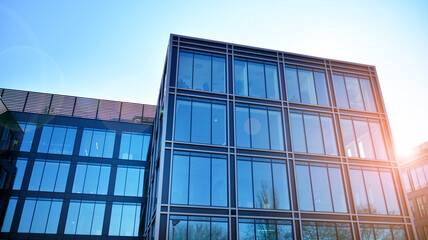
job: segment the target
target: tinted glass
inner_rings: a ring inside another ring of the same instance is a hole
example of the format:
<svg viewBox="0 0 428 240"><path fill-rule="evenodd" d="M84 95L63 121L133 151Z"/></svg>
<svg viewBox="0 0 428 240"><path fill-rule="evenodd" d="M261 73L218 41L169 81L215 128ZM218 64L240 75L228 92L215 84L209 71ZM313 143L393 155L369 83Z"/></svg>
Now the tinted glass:
<svg viewBox="0 0 428 240"><path fill-rule="evenodd" d="M171 194L171 203L182 204L187 204L188 200L188 192L189 170L189 157L185 156L175 155L174 157L173 164Z"/></svg>
<svg viewBox="0 0 428 240"><path fill-rule="evenodd" d="M74 144L76 136L77 130L76 128L67 128L66 138L65 139L64 143L63 150L62 154L67 155L72 155L73 153Z"/></svg>
<svg viewBox="0 0 428 240"><path fill-rule="evenodd" d="M354 121L355 134L356 134L359 152L361 158L374 158L374 155L372 143L370 132L368 127L368 123L364 121Z"/></svg>
<svg viewBox="0 0 428 240"><path fill-rule="evenodd" d="M211 91L211 56L202 55L198 54L194 54L194 84L193 89L207 91Z"/></svg>
<svg viewBox="0 0 428 240"><path fill-rule="evenodd" d="M253 172L254 190L255 208L262 208L273 209L273 195L272 176L271 163L253 162Z"/></svg>
<svg viewBox="0 0 428 240"><path fill-rule="evenodd" d="M245 161L237 161L238 185L238 206L241 207L245 207L252 208L253 206L253 192L252 188L253 184L252 181L252 169L251 162Z"/></svg>
<svg viewBox="0 0 428 240"><path fill-rule="evenodd" d="M190 140L190 129L191 119L190 121L191 113L191 101L177 100L177 105L175 121L175 139L176 141L180 141L189 142Z"/></svg>
<svg viewBox="0 0 428 240"><path fill-rule="evenodd" d="M65 139L67 128L61 127L54 127L51 140L49 147L49 153L60 154L62 153L62 150Z"/></svg>
<svg viewBox="0 0 428 240"><path fill-rule="evenodd" d="M324 167L320 167L312 166L311 169L311 176L313 191L314 200L315 208L316 211L333 211L330 193L329 182L327 171L328 170Z"/></svg>
<svg viewBox="0 0 428 240"><path fill-rule="evenodd" d="M371 132L373 140L375 150L377 159L387 160L387 155L386 151L384 137L383 139L381 128L379 123L369 122Z"/></svg>
<svg viewBox="0 0 428 240"><path fill-rule="evenodd" d="M217 92L224 93L225 91L226 76L225 65L225 58L213 57L212 60L212 90L213 92Z"/></svg>
<svg viewBox="0 0 428 240"><path fill-rule="evenodd" d="M226 107L225 105L213 104L212 107L212 121L211 119L212 125L212 144L221 145L226 145Z"/></svg>
<svg viewBox="0 0 428 240"><path fill-rule="evenodd" d="M335 75L333 75L334 88L337 102L338 107L343 108L349 108L347 92L346 89L343 76Z"/></svg>
<svg viewBox="0 0 428 240"><path fill-rule="evenodd" d="M249 114L249 110L248 108L236 107L236 136L236 142L238 147L250 147L250 129Z"/></svg>
<svg viewBox="0 0 428 240"><path fill-rule="evenodd" d="M1 230L1 232L9 232L11 227L13 218L14 216L15 210L17 203L18 200L16 199L10 199L8 205L7 204L7 209L3 220L3 224Z"/></svg>
<svg viewBox="0 0 428 240"><path fill-rule="evenodd" d="M366 184L368 198L371 210L371 213L376 214L387 214L386 206L385 205L385 201L378 172L376 171L364 171L364 178L365 182L370 184Z"/></svg>
<svg viewBox="0 0 428 240"><path fill-rule="evenodd" d="M248 73L249 79L248 77L249 83L249 95L255 97L266 98L266 91L264 77L264 68L263 64L257 63L248 62Z"/></svg>
<svg viewBox="0 0 428 240"><path fill-rule="evenodd" d="M323 141L321 131L319 116L307 115L305 113L304 117L305 131L310 134L306 134L306 136L308 151L310 153L320 154L324 154Z"/></svg>
<svg viewBox="0 0 428 240"><path fill-rule="evenodd" d="M343 181L341 173L340 168L333 167L329 167L329 175L331 188L331 192L333 201L334 211L337 212L347 212L347 207L345 194L344 192Z"/></svg>
<svg viewBox="0 0 428 240"><path fill-rule="evenodd" d="M51 138L53 130L53 127L47 125L43 127L42 134L40 138L40 144L39 142L38 152L45 153L49 152L48 151L49 145Z"/></svg>
<svg viewBox="0 0 428 240"><path fill-rule="evenodd" d="M15 190L20 190L21 188L22 183L24 176L25 171L27 163L27 161L25 160L17 160L16 165L16 173L15 178L14 180L12 189Z"/></svg>
<svg viewBox="0 0 428 240"><path fill-rule="evenodd" d="M316 91L318 103L318 105L329 106L329 97L326 83L325 74L320 72L314 72L314 76L315 82Z"/></svg>
<svg viewBox="0 0 428 240"><path fill-rule="evenodd" d="M305 133L303 125L303 119L301 114L290 113L290 118L291 130L292 136L293 150L297 152L306 152L306 144Z"/></svg>
<svg viewBox="0 0 428 240"><path fill-rule="evenodd" d="M193 142L210 144L211 134L211 104L207 103L197 102L192 102L192 122L191 141Z"/></svg>
<svg viewBox="0 0 428 240"><path fill-rule="evenodd" d="M192 88L192 74L193 58L193 54L184 52L180 52L179 60L178 81L178 87L183 88Z"/></svg>
<svg viewBox="0 0 428 240"><path fill-rule="evenodd" d="M314 211L313 200L312 195L311 184L308 166L296 165L297 184L299 197L300 209L306 211Z"/></svg>
<svg viewBox="0 0 428 240"><path fill-rule="evenodd" d="M358 213L370 213L369 207L365 190L365 186L361 170L352 170L351 168L350 173L350 177L352 189L354 197L354 200Z"/></svg>
<svg viewBox="0 0 428 240"><path fill-rule="evenodd" d="M300 93L297 75L297 70L295 69L287 68L285 69L286 77L286 83L288 96L288 100L294 102L300 102Z"/></svg>
<svg viewBox="0 0 428 240"><path fill-rule="evenodd" d="M298 70L299 81L300 85L301 99L303 103L312 104L316 105L317 104L313 74L311 71L302 70Z"/></svg>
<svg viewBox="0 0 428 240"><path fill-rule="evenodd" d="M393 182L392 176L390 172L380 172L381 179L383 188L384 190L385 198L387 205L388 210L388 214L393 215L400 215L400 210L394 185L394 180Z"/></svg>
<svg viewBox="0 0 428 240"><path fill-rule="evenodd" d="M267 98L272 99L279 99L279 95L278 78L277 67L272 65L265 64L265 72L266 86Z"/></svg>
<svg viewBox="0 0 428 240"><path fill-rule="evenodd" d="M358 157L357 153L357 149L355 139L353 125L351 120L343 119L340 120L342 132L344 145L346 154L349 157Z"/></svg>
<svg viewBox="0 0 428 240"><path fill-rule="evenodd" d="M335 133L332 118L328 117L325 117L321 116L320 119L321 119L321 123L323 136L325 149L325 153L328 155L337 155L337 149Z"/></svg>
<svg viewBox="0 0 428 240"><path fill-rule="evenodd" d="M284 164L272 164L274 188L275 209L289 209L290 207L289 201L288 184L286 165Z"/></svg>
<svg viewBox="0 0 428 240"><path fill-rule="evenodd" d="M281 112L274 111L270 111L268 112L269 118L269 129L270 137L271 149L278 150L284 150L284 144L282 127L282 123Z"/></svg>
<svg viewBox="0 0 428 240"><path fill-rule="evenodd" d="M189 193L189 204L196 205L210 205L210 174L211 170L210 165L210 159L202 157L191 157L190 164L190 170Z"/></svg>
<svg viewBox="0 0 428 240"><path fill-rule="evenodd" d="M360 79L360 82L363 96L366 109L366 111L374 112L376 111L376 107L370 82L368 79Z"/></svg>
<svg viewBox="0 0 428 240"><path fill-rule="evenodd" d="M227 190L227 161L226 159L222 159L212 158L212 194L211 192L212 200L212 205L215 206L227 206L227 195L228 197Z"/></svg>
<svg viewBox="0 0 428 240"><path fill-rule="evenodd" d="M254 109L250 109L251 123L251 131L252 147L254 148L269 149L269 136L268 125L267 112L266 110Z"/></svg>
<svg viewBox="0 0 428 240"><path fill-rule="evenodd" d="M360 110L364 110L364 105L361 93L361 91L359 83L358 78L350 77L345 77L347 92L348 92L348 96L351 109Z"/></svg>
<svg viewBox="0 0 428 240"><path fill-rule="evenodd" d="M21 145L20 150L21 151L25 152L29 152L31 149L32 144L36 128L36 124L32 123L26 123L18 122L21 128L24 132L24 134Z"/></svg>
<svg viewBox="0 0 428 240"><path fill-rule="evenodd" d="M244 96L248 96L248 92L247 73L248 75L247 67L247 63L244 61L235 60L234 63L234 69L235 89L235 94Z"/></svg>

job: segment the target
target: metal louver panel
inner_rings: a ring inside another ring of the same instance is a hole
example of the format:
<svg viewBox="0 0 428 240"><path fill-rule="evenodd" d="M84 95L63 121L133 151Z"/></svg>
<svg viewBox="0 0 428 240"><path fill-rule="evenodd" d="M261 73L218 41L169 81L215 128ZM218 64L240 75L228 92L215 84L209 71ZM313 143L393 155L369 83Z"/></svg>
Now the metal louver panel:
<svg viewBox="0 0 428 240"><path fill-rule="evenodd" d="M120 120L122 122L140 123L142 122L143 104L140 104L123 102L122 105Z"/></svg>
<svg viewBox="0 0 428 240"><path fill-rule="evenodd" d="M25 107L24 112L34 113L43 114L48 114L51 98L52 94L41 93L37 92L29 92L29 93Z"/></svg>
<svg viewBox="0 0 428 240"><path fill-rule="evenodd" d="M120 110L120 106L121 102L106 100L100 100L99 108L98 113L97 119L111 121L117 121L119 120Z"/></svg>
<svg viewBox="0 0 428 240"><path fill-rule="evenodd" d="M76 104L73 117L78 117L91 119L95 119L96 117L97 110L98 106L98 101L100 100L90 98L86 98L78 97L76 101Z"/></svg>
<svg viewBox="0 0 428 240"><path fill-rule="evenodd" d="M74 105L76 97L61 95L54 95L52 101L49 114L51 115L68 116L72 116L73 112Z"/></svg>
<svg viewBox="0 0 428 240"><path fill-rule="evenodd" d="M28 91L15 90L9 89L5 89L2 97L5 104L7 108L11 111L15 111L22 112L24 107L27 96Z"/></svg>

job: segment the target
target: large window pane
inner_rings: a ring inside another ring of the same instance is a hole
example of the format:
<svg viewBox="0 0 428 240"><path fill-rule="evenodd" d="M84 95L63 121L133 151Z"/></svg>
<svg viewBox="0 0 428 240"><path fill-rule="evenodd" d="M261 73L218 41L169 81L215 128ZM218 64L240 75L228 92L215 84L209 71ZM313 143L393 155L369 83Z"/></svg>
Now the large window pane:
<svg viewBox="0 0 428 240"><path fill-rule="evenodd" d="M393 215L400 215L400 210L397 197L397 194L395 190L394 181L393 182L392 176L390 172L380 172L381 179L383 188L384 190L385 198L388 210L388 214Z"/></svg>
<svg viewBox="0 0 428 240"><path fill-rule="evenodd" d="M252 169L251 162L247 161L237 161L238 184L238 206L241 207L245 207L252 208L253 206L253 196Z"/></svg>
<svg viewBox="0 0 428 240"><path fill-rule="evenodd" d="M9 232L11 227L18 199L14 198L11 198L8 203L6 212L3 220L3 224L1 230L1 232Z"/></svg>
<svg viewBox="0 0 428 240"><path fill-rule="evenodd" d="M357 210L358 213L370 213L369 205L368 204L367 197L365 189L365 185L361 170L351 169L350 172L350 177L352 189L354 197L354 200Z"/></svg>
<svg viewBox="0 0 428 240"><path fill-rule="evenodd" d="M270 111L268 112L269 118L269 131L270 137L271 149L278 150L284 150L284 143L282 127L282 121L281 112L274 111Z"/></svg>
<svg viewBox="0 0 428 240"><path fill-rule="evenodd" d="M336 98L338 107L343 108L349 108L349 106L347 92L344 81L344 77L342 76L337 75L333 75L333 79L335 91Z"/></svg>
<svg viewBox="0 0 428 240"><path fill-rule="evenodd" d="M212 194L211 192L212 200L212 205L215 206L227 206L227 195L228 197L227 188L227 179L228 181L227 172L227 159L212 158Z"/></svg>
<svg viewBox="0 0 428 240"><path fill-rule="evenodd" d="M61 127L57 127L57 126L53 129L51 141L49 147L49 153L57 154L61 154L65 139L67 128Z"/></svg>
<svg viewBox="0 0 428 240"><path fill-rule="evenodd" d="M364 105L361 93L361 91L359 83L358 78L350 77L345 77L346 86L348 94L349 101L350 107L351 109L360 110L364 110Z"/></svg>
<svg viewBox="0 0 428 240"><path fill-rule="evenodd" d="M227 142L226 137L226 106L224 105L213 104L212 107L212 121L211 119L212 125L212 143L216 145L226 145Z"/></svg>
<svg viewBox="0 0 428 240"><path fill-rule="evenodd" d="M255 207L260 208L273 209L273 193L272 180L272 176L271 163L255 162L253 164L253 173L254 189L254 193Z"/></svg>
<svg viewBox="0 0 428 240"><path fill-rule="evenodd" d="M79 201L71 200L70 204L65 227L65 234L93 235L102 235L102 227L104 219L105 206L104 202L83 201Z"/></svg>
<svg viewBox="0 0 428 240"><path fill-rule="evenodd" d="M305 114L304 117L305 129L307 134L306 135L308 151L309 153L322 154L324 153L323 142L321 131L320 121L318 116L308 115Z"/></svg>
<svg viewBox="0 0 428 240"><path fill-rule="evenodd" d="M210 163L210 159L202 157L191 157L190 164L190 169L189 192L189 204L194 205L210 205Z"/></svg>
<svg viewBox="0 0 428 240"><path fill-rule="evenodd" d="M379 123L369 122L371 134L372 134L373 141L377 159L387 160L387 155L386 151L384 138L382 137L382 133L381 128Z"/></svg>
<svg viewBox="0 0 428 240"><path fill-rule="evenodd" d="M286 165L284 164L272 164L273 171L274 193L275 209L289 209L290 207L289 201L288 184Z"/></svg>
<svg viewBox="0 0 428 240"><path fill-rule="evenodd" d="M273 239L289 240L293 239L291 221L284 221L268 219L247 219L241 218L238 225L239 231L239 240L267 239Z"/></svg>
<svg viewBox="0 0 428 240"><path fill-rule="evenodd" d="M343 140L344 145L346 154L349 157L358 157L356 144L354 132L353 125L352 121L347 119L341 119L340 121L342 130Z"/></svg>
<svg viewBox="0 0 428 240"><path fill-rule="evenodd" d="M96 129L84 129L82 137L82 140L79 155L82 156L101 157L108 158L112 158L115 139L115 131Z"/></svg>
<svg viewBox="0 0 428 240"><path fill-rule="evenodd" d="M70 163L43 161L34 161L33 171L30 180L28 190L37 191L60 192L64 192L69 170Z"/></svg>
<svg viewBox="0 0 428 240"><path fill-rule="evenodd" d="M72 192L74 193L97 194L101 194L106 195L107 193L109 181L110 171L110 166L106 165L92 164L87 165L85 164L78 164L76 168L76 172L73 185Z"/></svg>
<svg viewBox="0 0 428 240"><path fill-rule="evenodd" d="M173 166L172 176L171 197L171 203L178 204L188 204L188 192L189 170L189 156L174 155Z"/></svg>
<svg viewBox="0 0 428 240"><path fill-rule="evenodd" d="M24 135L21 144L20 151L25 152L29 152L31 149L36 128L37 125L34 123L17 122L23 131Z"/></svg>
<svg viewBox="0 0 428 240"><path fill-rule="evenodd" d="M315 82L318 105L329 106L329 97L327 89L325 74L320 72L314 72L314 76Z"/></svg>
<svg viewBox="0 0 428 240"><path fill-rule="evenodd" d="M267 98L272 99L279 99L279 92L277 67L273 65L271 65L265 64L265 70L266 86Z"/></svg>
<svg viewBox="0 0 428 240"><path fill-rule="evenodd" d="M185 52L180 52L179 60L178 81L178 87L183 88L192 88L192 79L193 59L193 54Z"/></svg>
<svg viewBox="0 0 428 240"><path fill-rule="evenodd" d="M58 224L59 220L59 214L61 210L62 206L62 200L53 199L55 200L47 199L28 199L28 197L25 201L23 211L21 217L20 223L18 228L18 232L23 233L49 233L53 234L57 233Z"/></svg>
<svg viewBox="0 0 428 240"><path fill-rule="evenodd" d="M330 167L330 165L328 166L330 183L333 201L334 211L337 212L347 212L347 208L346 199L344 191L343 181L340 169L339 167Z"/></svg>
<svg viewBox="0 0 428 240"><path fill-rule="evenodd" d="M321 123L323 135L325 149L325 153L328 155L337 155L337 147L335 133L332 118L328 117L325 117L321 116Z"/></svg>
<svg viewBox="0 0 428 240"><path fill-rule="evenodd" d="M266 93L264 77L264 69L263 64L248 62L248 70L249 80L248 78L249 84L249 95L255 97L266 98Z"/></svg>
<svg viewBox="0 0 428 240"><path fill-rule="evenodd" d="M177 107L175 121L175 139L176 141L180 141L189 142L190 140L190 132L191 118L190 120L191 114L191 101L177 100Z"/></svg>
<svg viewBox="0 0 428 240"><path fill-rule="evenodd" d="M140 226L136 224L140 222L135 219L140 219L141 208L141 204L121 203L113 203L110 223L109 234L111 236L138 236L138 231L135 230Z"/></svg>
<svg viewBox="0 0 428 240"><path fill-rule="evenodd" d="M224 93L226 88L225 86L226 82L226 69L225 58L213 57L212 60L212 90L213 92L217 92Z"/></svg>
<svg viewBox="0 0 428 240"><path fill-rule="evenodd" d="M308 166L298 165L296 165L296 169L298 192L300 207L301 210L308 211L314 211L313 200L312 196L311 183Z"/></svg>
<svg viewBox="0 0 428 240"><path fill-rule="evenodd" d="M250 133L250 125L249 114L249 110L248 108L236 107L236 142L238 147L250 147L251 145L250 140L251 142Z"/></svg>
<svg viewBox="0 0 428 240"><path fill-rule="evenodd" d="M368 123L364 121L354 121L354 124L355 132L357 140L359 152L361 158L374 158L374 155L372 143L370 132L368 127Z"/></svg>
<svg viewBox="0 0 428 240"><path fill-rule="evenodd" d="M204 239L208 240L212 239L219 240L228 240L228 222L226 218L203 217L183 216L175 216L171 215L169 222L169 240L200 240Z"/></svg>
<svg viewBox="0 0 428 240"><path fill-rule="evenodd" d="M301 114L290 113L290 117L291 129L292 136L293 150L297 152L306 152L306 143L305 132L303 124L303 119Z"/></svg>
<svg viewBox="0 0 428 240"><path fill-rule="evenodd" d="M43 127L42 133L40 139L39 147L38 148L38 152L47 153L48 151L49 145L51 138L53 130L53 126L47 125Z"/></svg>
<svg viewBox="0 0 428 240"><path fill-rule="evenodd" d="M303 103L312 104L316 105L317 103L313 75L312 71L300 70L298 70L299 81L300 85L301 98Z"/></svg>
<svg viewBox="0 0 428 240"><path fill-rule="evenodd" d="M297 75L297 69L287 68L285 69L286 77L286 83L288 96L288 100L294 102L300 102L300 93L298 80Z"/></svg>
<svg viewBox="0 0 428 240"><path fill-rule="evenodd" d="M12 189L15 190L20 190L24 176L25 170L26 170L27 162L25 159L19 158L20 159L16 161L16 169L17 169Z"/></svg>
<svg viewBox="0 0 428 240"><path fill-rule="evenodd" d="M235 68L234 67L235 90L235 94L244 96L248 96L248 86L247 77L248 73L247 66L247 62L243 61L235 60L234 64Z"/></svg>
<svg viewBox="0 0 428 240"><path fill-rule="evenodd" d="M193 142L210 144L211 134L211 105L208 103L197 102L195 100L192 104L192 118L191 141Z"/></svg>
<svg viewBox="0 0 428 240"><path fill-rule="evenodd" d="M326 167L321 167L311 166L311 177L313 190L315 209L317 211L333 211L330 193L329 182L327 171Z"/></svg>
<svg viewBox="0 0 428 240"><path fill-rule="evenodd" d="M268 149L269 149L269 136L268 125L267 112L266 110L254 109L250 109L251 132L252 146L253 148Z"/></svg>
<svg viewBox="0 0 428 240"><path fill-rule="evenodd" d="M211 56L202 55L198 54L194 54L194 80L193 89L197 90L210 91L211 91Z"/></svg>
<svg viewBox="0 0 428 240"><path fill-rule="evenodd" d="M366 109L366 111L374 112L376 111L376 107L372 90L370 83L370 80L366 79L360 79L360 82L365 105Z"/></svg>

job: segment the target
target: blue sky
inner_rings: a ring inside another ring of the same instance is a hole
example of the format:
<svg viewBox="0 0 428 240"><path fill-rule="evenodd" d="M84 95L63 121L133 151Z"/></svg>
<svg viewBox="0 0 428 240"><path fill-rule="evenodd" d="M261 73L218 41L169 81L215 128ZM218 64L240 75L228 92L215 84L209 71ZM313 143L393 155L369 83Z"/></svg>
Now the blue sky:
<svg viewBox="0 0 428 240"><path fill-rule="evenodd" d="M397 150L401 155L414 146L428 140L428 93L428 78L426 72L428 68L428 1L279 1L83 1L16 1L6 0L0 2L0 87L154 104L157 97L169 34L173 33L323 57L376 65Z"/></svg>

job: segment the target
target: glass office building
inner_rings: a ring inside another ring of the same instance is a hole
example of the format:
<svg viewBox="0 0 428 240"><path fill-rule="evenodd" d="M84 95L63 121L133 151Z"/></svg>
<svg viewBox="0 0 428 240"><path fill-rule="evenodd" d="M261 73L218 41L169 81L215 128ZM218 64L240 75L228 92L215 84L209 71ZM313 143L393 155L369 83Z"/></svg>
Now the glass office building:
<svg viewBox="0 0 428 240"><path fill-rule="evenodd" d="M415 239L415 235L402 188L387 118L376 71L374 66L346 62L176 35L171 34L160 91L154 128L147 196L144 235L147 239L342 239Z"/></svg>
<svg viewBox="0 0 428 240"><path fill-rule="evenodd" d="M404 188L407 193L410 208L414 218L414 222L416 229L417 235L419 239L428 239L428 141L414 148L410 155L400 159L400 169Z"/></svg>
<svg viewBox="0 0 428 240"><path fill-rule="evenodd" d="M5 203L0 216L2 225L0 238L13 239L162 239L174 240L213 239L410 239L416 238L398 171L387 117L374 66L358 64L176 35L171 35L165 63L157 106L3 89L0 93L11 116L4 121L3 126L14 119L24 133L18 148L2 152L2 161L12 161L15 167L13 183L0 190Z"/></svg>

